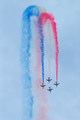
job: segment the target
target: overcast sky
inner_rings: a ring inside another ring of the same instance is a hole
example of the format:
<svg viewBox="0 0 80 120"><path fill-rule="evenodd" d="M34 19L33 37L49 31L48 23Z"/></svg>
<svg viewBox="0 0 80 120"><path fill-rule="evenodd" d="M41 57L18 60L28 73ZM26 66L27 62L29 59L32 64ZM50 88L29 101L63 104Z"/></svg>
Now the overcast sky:
<svg viewBox="0 0 80 120"><path fill-rule="evenodd" d="M21 19L23 11L29 6L32 5L36 5L44 7L48 12L53 14L55 16L55 20L57 24L58 35L59 45L59 78L60 86L56 89L55 89L53 94L50 97L50 102L54 108L52 112L51 110L51 120L75 120L75 119L79 120L80 118L80 92L79 94L80 88L80 37L80 1L78 0L5 0L0 0L0 120L21 120L22 110L22 100L21 102L22 96L22 89L21 76L20 55L21 32Z"/></svg>

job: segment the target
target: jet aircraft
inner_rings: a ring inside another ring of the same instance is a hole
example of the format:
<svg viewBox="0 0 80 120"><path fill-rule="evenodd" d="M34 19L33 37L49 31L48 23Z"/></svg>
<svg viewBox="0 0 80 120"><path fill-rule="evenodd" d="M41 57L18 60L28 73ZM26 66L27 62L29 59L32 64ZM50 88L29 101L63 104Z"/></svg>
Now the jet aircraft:
<svg viewBox="0 0 80 120"><path fill-rule="evenodd" d="M50 84L51 79L52 80L49 76L48 79L46 79Z"/></svg>
<svg viewBox="0 0 80 120"><path fill-rule="evenodd" d="M58 83L57 80L54 84L56 87L61 83Z"/></svg>
<svg viewBox="0 0 80 120"><path fill-rule="evenodd" d="M43 88L46 86L46 84L45 86L43 82L40 86Z"/></svg>
<svg viewBox="0 0 80 120"><path fill-rule="evenodd" d="M54 89L50 87L47 89L51 94L51 91Z"/></svg>

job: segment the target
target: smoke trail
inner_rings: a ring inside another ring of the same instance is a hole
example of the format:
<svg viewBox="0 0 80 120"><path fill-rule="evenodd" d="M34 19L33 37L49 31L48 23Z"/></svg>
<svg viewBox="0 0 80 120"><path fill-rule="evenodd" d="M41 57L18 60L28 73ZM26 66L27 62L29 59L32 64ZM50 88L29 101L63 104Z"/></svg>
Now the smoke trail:
<svg viewBox="0 0 80 120"><path fill-rule="evenodd" d="M23 65L24 71L24 76L23 80L24 88L23 104L24 104L23 107L23 119L26 120L31 120L32 116L33 99L31 88L32 88L32 81L30 71L30 60L31 52L30 54L31 40L32 38L31 33L32 35L31 30L31 19L30 21L31 16L35 16L38 17L40 13L39 10L40 9L36 6L31 6L29 7L24 11L22 19L22 36L21 51L21 61Z"/></svg>
<svg viewBox="0 0 80 120"><path fill-rule="evenodd" d="M42 79L44 84L44 42L43 29L42 22L40 22L42 21L38 22L39 34L40 34L39 38L40 36L41 46L40 44L41 52L41 58L42 70Z"/></svg>
<svg viewBox="0 0 80 120"><path fill-rule="evenodd" d="M52 26L52 28L54 35L55 40L56 52L56 81L58 81L58 52L59 54L58 46L58 42L57 35L56 24L54 20L54 17L50 14L46 13L42 13L39 17L38 19L38 23L41 24L42 24L43 27L48 19L49 19ZM43 55L42 57L43 65L42 63L43 67L42 65L43 69L44 70L44 57ZM43 37L41 34L41 39L42 41L42 37ZM42 54L45 55L43 54L45 52L44 51L41 52L43 52ZM41 47L41 49L43 45L42 43ZM40 29L40 28L39 27L39 29ZM42 35L42 32L41 33ZM43 74L44 76L44 73ZM43 71L43 72L44 72L44 71Z"/></svg>
<svg viewBox="0 0 80 120"><path fill-rule="evenodd" d="M50 42L49 40L49 46L48 46L49 48L49 52L48 59L49 71L49 77L50 75L51 69L51 65L50 58L51 60L50 55L50 48L51 44L50 31L50 24L48 20L48 30Z"/></svg>
<svg viewBox="0 0 80 120"><path fill-rule="evenodd" d="M35 65L36 71L35 87L34 88L36 99L37 97L36 102L38 105L37 109L38 108L37 112L38 110L38 114L37 118L34 119L36 120L50 120L48 114L49 108L50 108L48 104L46 93L46 89L43 90L40 86L40 85L44 79L43 80L41 75L44 71L42 67L43 67L42 64L43 60L42 62L42 58L44 54L44 38L43 34L42 30L43 32L42 28L42 24L41 23L37 24L37 29L36 34L37 32L36 39L36 43L35 41L36 47L36 67ZM39 26L39 31L38 29ZM43 76L44 78L44 75ZM43 82L44 84L44 81Z"/></svg>
<svg viewBox="0 0 80 120"><path fill-rule="evenodd" d="M35 92L36 90L35 95L37 99L36 102L38 105L37 109L38 107L37 113L38 111L38 115L36 119L34 120L50 120L47 113L48 113L50 106L49 107L46 94L46 90L44 88L44 91L41 87L40 89L41 79L42 81L41 76L41 74L40 76L41 70L39 66L37 69L36 75L37 73L35 84L34 90ZM39 55L38 54L38 56L39 56Z"/></svg>

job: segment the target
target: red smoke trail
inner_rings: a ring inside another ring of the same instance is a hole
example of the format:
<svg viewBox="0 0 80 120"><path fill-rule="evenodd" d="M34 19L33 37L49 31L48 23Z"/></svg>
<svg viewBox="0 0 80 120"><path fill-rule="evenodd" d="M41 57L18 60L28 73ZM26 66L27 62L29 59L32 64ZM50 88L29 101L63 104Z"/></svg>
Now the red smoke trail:
<svg viewBox="0 0 80 120"><path fill-rule="evenodd" d="M36 120L50 120L47 114L50 109L50 106L48 105L46 93L45 88L44 91L41 87L40 89L40 83L42 80L43 79L38 77L40 76L39 73L36 74L38 75L35 83L35 88L34 88L36 92L35 95L36 93L36 97L38 105L38 115Z"/></svg>
<svg viewBox="0 0 80 120"><path fill-rule="evenodd" d="M41 69L42 71L41 66L41 56L40 43L39 34L37 30L36 33L37 34L36 37L35 46L36 44L36 52L35 50L36 54L36 64L35 68L36 72L36 77L34 89L37 103L38 103L38 116L36 120L50 120L48 117L47 113L50 107L49 106L47 101L46 90L46 89L43 90L40 86L42 83L42 78Z"/></svg>
<svg viewBox="0 0 80 120"><path fill-rule="evenodd" d="M58 52L59 54L58 45L58 40L57 35L56 22L55 23L53 15L47 13L43 13L39 16L38 21L39 25L40 23L43 24L43 27L48 19L49 19L52 26L52 28L54 35L55 42L56 48L56 81L58 81Z"/></svg>

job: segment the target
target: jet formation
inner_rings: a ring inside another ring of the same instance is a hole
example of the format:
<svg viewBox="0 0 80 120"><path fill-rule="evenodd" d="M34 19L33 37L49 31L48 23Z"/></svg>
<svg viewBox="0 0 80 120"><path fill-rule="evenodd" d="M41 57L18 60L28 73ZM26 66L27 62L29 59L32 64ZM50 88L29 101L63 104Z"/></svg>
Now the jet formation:
<svg viewBox="0 0 80 120"><path fill-rule="evenodd" d="M46 80L48 80L46 81L50 83L52 80L49 76ZM49 91L51 93L53 89L53 88L50 87L46 90ZM56 87L60 84L60 82L59 84L57 80L54 84ZM43 82L40 86L44 89L45 85L46 86Z"/></svg>

